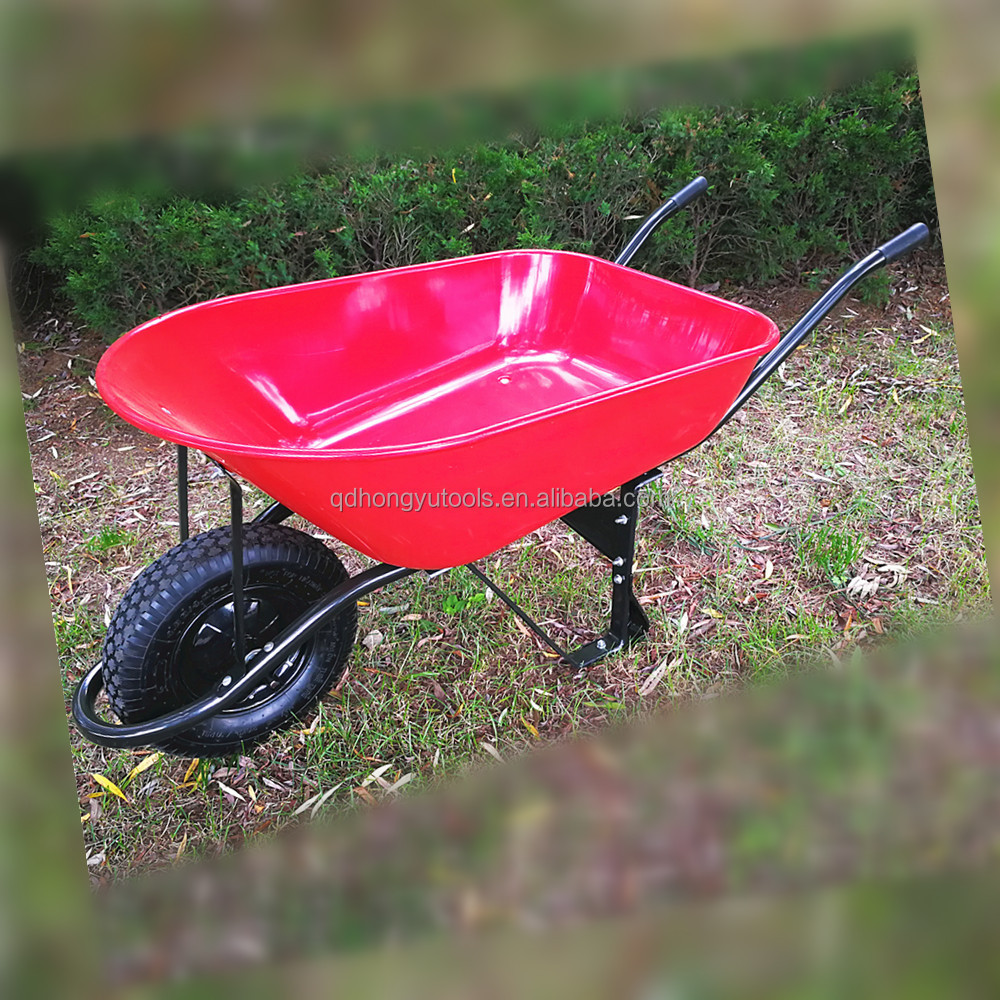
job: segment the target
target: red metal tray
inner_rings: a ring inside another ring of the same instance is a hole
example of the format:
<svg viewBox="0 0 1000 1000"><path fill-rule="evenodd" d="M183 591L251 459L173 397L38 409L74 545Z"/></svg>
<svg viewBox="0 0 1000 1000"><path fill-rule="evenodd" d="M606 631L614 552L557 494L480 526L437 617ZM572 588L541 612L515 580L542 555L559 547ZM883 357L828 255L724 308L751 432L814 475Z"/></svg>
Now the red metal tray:
<svg viewBox="0 0 1000 1000"><path fill-rule="evenodd" d="M437 569L473 561L693 446L714 430L756 363L779 339L774 322L755 311L598 258L561 251L526 250L501 252L243 294L186 307L139 326L108 348L97 369L97 385L108 404L129 422L161 438L200 449L332 535L378 560L419 569Z"/></svg>

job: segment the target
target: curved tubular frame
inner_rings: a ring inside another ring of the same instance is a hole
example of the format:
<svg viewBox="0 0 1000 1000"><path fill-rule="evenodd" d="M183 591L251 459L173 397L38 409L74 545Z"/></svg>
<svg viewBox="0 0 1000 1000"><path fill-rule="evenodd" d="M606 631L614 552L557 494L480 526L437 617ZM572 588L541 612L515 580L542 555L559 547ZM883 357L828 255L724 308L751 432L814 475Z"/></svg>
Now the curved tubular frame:
<svg viewBox="0 0 1000 1000"><path fill-rule="evenodd" d="M383 564L378 564L343 582L322 598L283 632L247 665L246 672L237 677L235 670L223 680L214 692L185 707L142 723L128 724L112 724L100 719L94 704L103 685L103 664L97 663L79 684L74 695L72 709L76 725L87 738L97 744L110 747L134 747L153 744L185 730L239 702L310 636L347 605L383 586L412 574L415 570Z"/></svg>
<svg viewBox="0 0 1000 1000"><path fill-rule="evenodd" d="M928 238L929 232L925 224L918 223L879 247L847 269L792 327L771 352L758 362L745 385L712 433L724 426L769 377L829 313L844 296L867 275L908 252Z"/></svg>
<svg viewBox="0 0 1000 1000"><path fill-rule="evenodd" d="M616 264L627 266L635 254L656 229L669 218L707 190L708 184L705 176L698 176L672 196L654 212L644 219L636 233L614 260Z"/></svg>

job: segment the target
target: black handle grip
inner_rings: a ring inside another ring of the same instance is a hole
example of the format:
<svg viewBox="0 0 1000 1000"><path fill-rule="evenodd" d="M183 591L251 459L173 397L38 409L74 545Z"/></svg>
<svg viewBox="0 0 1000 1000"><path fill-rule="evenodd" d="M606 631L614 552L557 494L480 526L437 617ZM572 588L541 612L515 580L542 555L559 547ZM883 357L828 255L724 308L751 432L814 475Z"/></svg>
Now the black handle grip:
<svg viewBox="0 0 1000 1000"><path fill-rule="evenodd" d="M708 182L704 176L699 176L692 181L671 197L670 201L674 202L676 211L683 208L706 191L708 187Z"/></svg>
<svg viewBox="0 0 1000 1000"><path fill-rule="evenodd" d="M908 253L917 246L927 240L929 236L929 229L924 223L916 223L905 231L876 248L883 256L888 263Z"/></svg>

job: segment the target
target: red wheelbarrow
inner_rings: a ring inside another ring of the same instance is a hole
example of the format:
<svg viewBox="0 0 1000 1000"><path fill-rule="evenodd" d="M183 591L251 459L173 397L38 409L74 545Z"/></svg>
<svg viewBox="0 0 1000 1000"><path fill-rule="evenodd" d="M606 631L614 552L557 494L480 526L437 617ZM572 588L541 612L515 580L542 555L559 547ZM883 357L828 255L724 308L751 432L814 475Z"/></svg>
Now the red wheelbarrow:
<svg viewBox="0 0 1000 1000"><path fill-rule="evenodd" d="M408 574L467 566L563 658L580 669L633 642L650 627L632 589L638 489L661 473L660 465L691 450L723 426L856 282L928 238L927 226L916 224L849 268L782 339L773 321L754 310L630 269L627 262L659 224L708 188L697 178L648 217L615 262L563 251L506 251L250 293L188 306L146 323L120 338L102 357L95 377L104 400L131 424L177 444L181 542L136 577L112 617L99 661L78 685L73 702L74 721L86 738L109 747L150 745L188 756L221 755L252 744L306 712L339 678L355 638L357 599ZM610 560L611 623L605 635L575 650L563 649L474 564L484 556L559 517ZM230 478L231 525L188 537L187 450L193 446L215 461ZM378 562L352 578L322 541L280 523L294 512ZM239 475L275 501L246 524ZM104 720L95 707L102 686L118 722Z"/></svg>

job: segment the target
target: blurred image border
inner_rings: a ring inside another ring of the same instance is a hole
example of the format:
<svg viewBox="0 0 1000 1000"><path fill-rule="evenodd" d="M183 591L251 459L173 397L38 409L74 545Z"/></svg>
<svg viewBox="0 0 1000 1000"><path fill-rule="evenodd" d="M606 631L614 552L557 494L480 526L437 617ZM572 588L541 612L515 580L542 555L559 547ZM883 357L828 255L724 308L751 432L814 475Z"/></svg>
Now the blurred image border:
<svg viewBox="0 0 1000 1000"><path fill-rule="evenodd" d="M230 4L209 13L187 2L130 9L112 2L12 4L0 15L6 75L0 146L7 156L89 157L92 151L142 142L154 151L166 136L185 134L205 159L226 171L282 171L294 156L321 154L335 144L411 142L413 124L480 133L628 97L630 85L651 67L666 67L657 86L701 95L754 84L739 66L770 67L766 87L792 86L776 54L785 53L808 80L795 55L827 46L866 53L912 41L919 69L988 560L996 566L1000 509L1000 307L995 293L1000 270L1000 71L994 58L1000 39L1000 11L985 0L970 0L957 7L939 3L765 3L670 7L645 2L470 5L439 0L425 5ZM13 337L7 336L0 373L0 477L5 483L0 581L3 807L0 871L0 953L11 996L101 991L105 951L115 943L104 939L89 892L16 372ZM928 941L950 913L955 927L979 927L989 873L920 883L822 890L810 901L762 900L753 905L773 910L775 961L786 953L788 925L807 933L796 908L809 907L810 921L832 928L830 951L817 944L815 972L869 951L879 932L917 934L917 925L895 918L919 898ZM568 951L539 949L536 962L558 976L560 963L607 948L605 971L622 969L609 955L646 954L637 967L656 975L656 942L671 933L673 915L638 916L562 933ZM404 986L417 968L425 984L448 972L438 959L409 962L406 952L395 955ZM231 152L249 134L278 136L271 158L242 160ZM862 897L872 920L869 941L859 940L841 917ZM333 960L274 971L304 984L340 966ZM344 974L362 983L383 958L357 954ZM977 935L969 933L952 954L955 975L966 974ZM495 944L494 963L520 954L524 942L514 933ZM415 950L474 959L478 950L432 942ZM733 933L733 926L701 907L706 935ZM614 986L595 974L588 985L601 996ZM703 70L725 64L735 67L728 77ZM98 166L81 184L105 182ZM391 113L417 103L425 115ZM993 671L992 651L981 655L982 670ZM981 971L996 984L996 970L984 961ZM637 994L648 984L640 976L629 987ZM860 957L855 976L864 979L866 966ZM164 167L164 183L181 183Z"/></svg>

